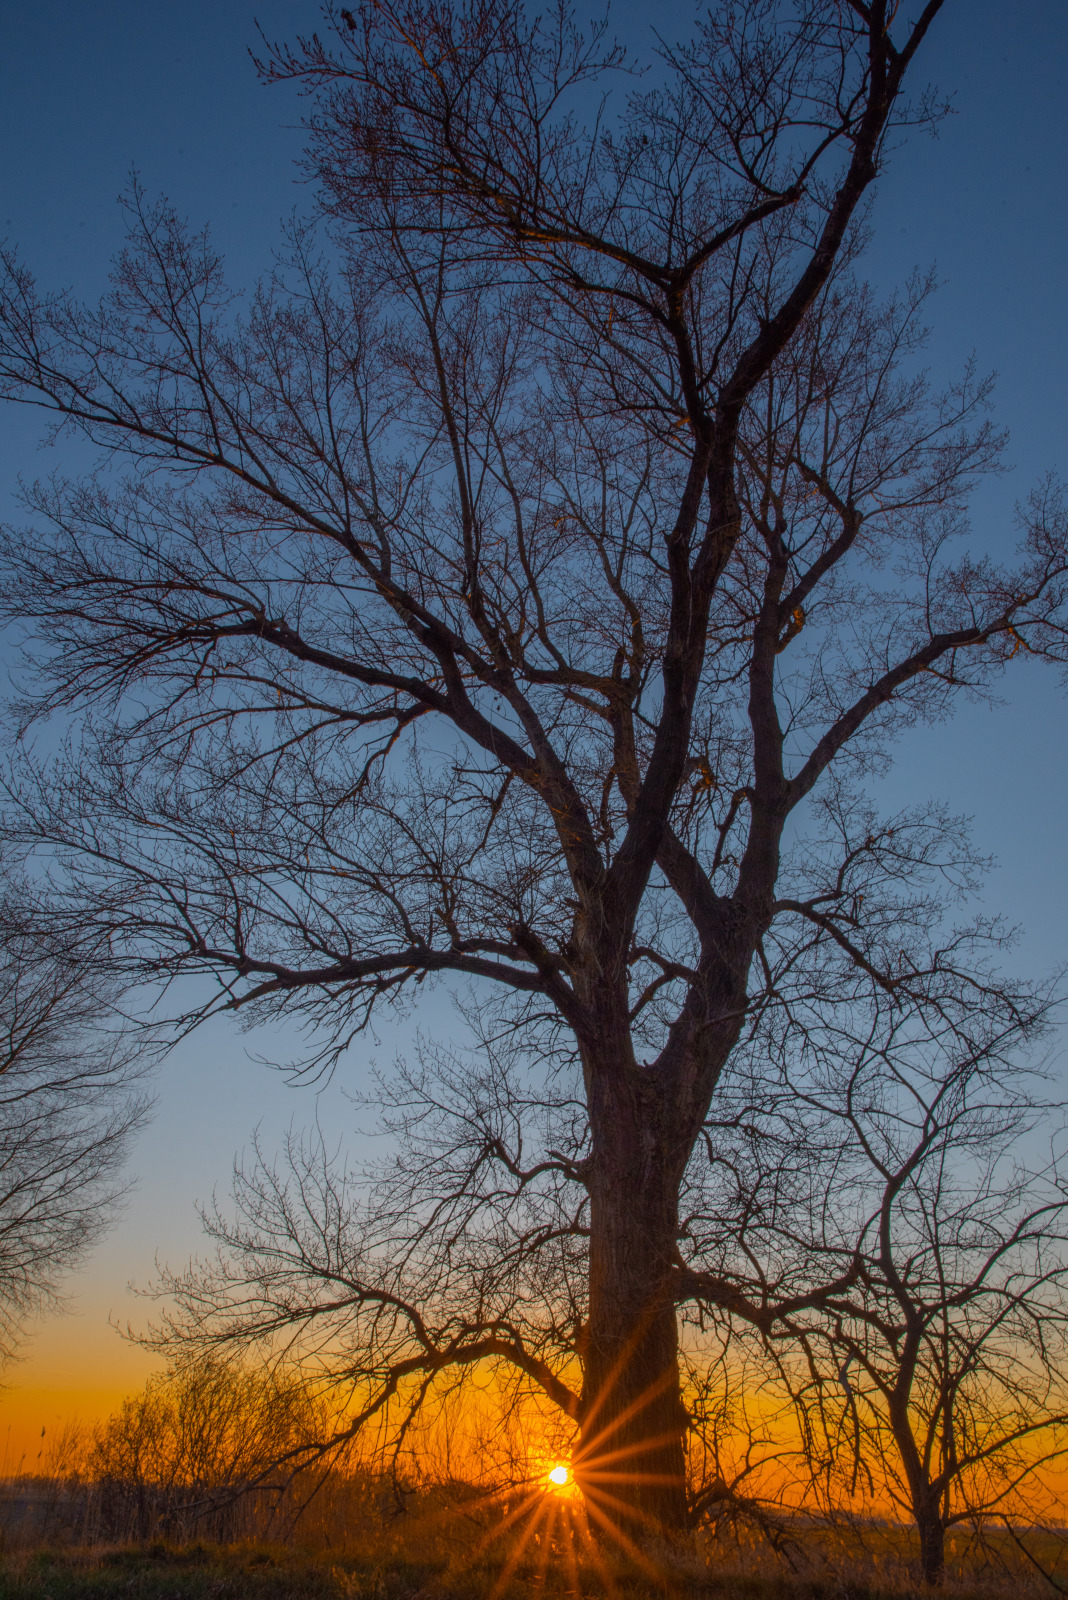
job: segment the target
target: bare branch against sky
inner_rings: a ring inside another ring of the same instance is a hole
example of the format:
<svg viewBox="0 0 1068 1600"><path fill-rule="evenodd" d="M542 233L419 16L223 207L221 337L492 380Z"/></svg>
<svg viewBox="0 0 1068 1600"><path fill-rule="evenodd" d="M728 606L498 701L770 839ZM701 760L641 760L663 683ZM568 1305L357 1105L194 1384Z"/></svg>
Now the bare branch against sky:
<svg viewBox="0 0 1068 1600"><path fill-rule="evenodd" d="M942 114L920 67L929 31L961 25L952 7L753 3L715 9L641 79L605 29L582 34L564 9L537 20L497 0L453 10L398 7L331 13L323 35L266 50L262 72L312 89L308 160L319 209L289 228L278 267L245 302L235 300L213 242L132 186L128 243L100 308L45 290L9 251L0 306L0 374L6 393L101 450L98 473L36 483L5 551L5 608L37 665L6 787L8 846L48 868L63 913L106 941L117 976L173 984L188 973L217 985L183 1014L188 1026L220 1008L310 1025L309 1067L336 1063L379 1010L437 977L466 984L487 1036L514 1035L543 1072L574 1072L589 1142L553 1161L579 1190L589 1279L563 1364L548 1366L519 1330L476 1321L448 1352L510 1362L581 1427L580 1477L593 1512L619 1532L686 1521L677 1310L701 1289L680 1258L680 1192L733 1064L770 1037L799 1050L894 1007L952 1057L1039 1029L1046 1001L996 975L997 925L948 911L975 887L980 866L961 824L918 800L883 818L864 791L898 733L986 694L1019 659L1064 660L1068 523L1056 483L1041 483L1020 513L1017 554L997 561L969 547L969 499L1002 459L985 376L971 364L941 387L921 375L928 277L879 296L863 278L870 188L898 143ZM50 716L66 731L59 754L35 735Z"/></svg>

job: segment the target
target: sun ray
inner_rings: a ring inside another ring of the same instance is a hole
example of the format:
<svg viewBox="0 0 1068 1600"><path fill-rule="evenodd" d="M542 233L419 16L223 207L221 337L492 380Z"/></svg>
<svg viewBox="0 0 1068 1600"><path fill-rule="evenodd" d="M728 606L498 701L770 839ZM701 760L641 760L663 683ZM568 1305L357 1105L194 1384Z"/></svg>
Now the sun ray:
<svg viewBox="0 0 1068 1600"><path fill-rule="evenodd" d="M543 1590L552 1552L552 1544L559 1518L559 1504L547 1498L546 1505L547 1513L541 1548L535 1570L535 1581Z"/></svg>
<svg viewBox="0 0 1068 1600"><path fill-rule="evenodd" d="M587 1499L587 1509L629 1558L656 1583L662 1582L663 1574L643 1552L638 1544L627 1535L623 1528L600 1509L593 1500ZM627 1511L631 1514L631 1508L625 1507Z"/></svg>
<svg viewBox="0 0 1068 1600"><path fill-rule="evenodd" d="M588 1532L586 1546L587 1555L601 1579L608 1600L614 1600L618 1592L615 1575L604 1557L596 1539L591 1532ZM581 1594L581 1582L577 1578L576 1588Z"/></svg>
<svg viewBox="0 0 1068 1600"><path fill-rule="evenodd" d="M474 1547L470 1554L470 1560L481 1555L509 1528L526 1516L543 1498L543 1493L539 1490L530 1490L515 1508L506 1514L502 1521L493 1526Z"/></svg>
<svg viewBox="0 0 1068 1600"><path fill-rule="evenodd" d="M580 1570L576 1555L576 1519L573 1513L571 1517L570 1535L565 1552L565 1568L569 1586L575 1595L582 1595L582 1583ZM585 1543L585 1551L601 1575L605 1593L609 1600L614 1600L615 1592L614 1581L607 1569L601 1561L594 1542L587 1529Z"/></svg>
<svg viewBox="0 0 1068 1600"><path fill-rule="evenodd" d="M644 1485L663 1486L677 1482L676 1475L669 1473L610 1471L602 1471L598 1468L584 1473L584 1482L596 1486L611 1484L619 1485L629 1483Z"/></svg>
<svg viewBox="0 0 1068 1600"><path fill-rule="evenodd" d="M644 1523L650 1531L655 1531L659 1525L654 1515L640 1506L636 1506L605 1488L598 1486L590 1491L591 1499L602 1507L607 1506L614 1508L628 1520Z"/></svg>
<svg viewBox="0 0 1068 1600"><path fill-rule="evenodd" d="M609 1438L611 1434L617 1431L655 1400L672 1381L672 1375L669 1374L650 1385L637 1396L617 1415L613 1417L609 1423L603 1426L589 1443L584 1443L582 1450L586 1452L595 1447L597 1440ZM588 1433L589 1425L607 1397L610 1384L604 1388L584 1422L584 1433ZM639 1448L645 1448L644 1442Z"/></svg>
<svg viewBox="0 0 1068 1600"><path fill-rule="evenodd" d="M646 1329L640 1324L625 1343L592 1405L584 1418L584 1428L594 1421L611 1394ZM638 1399L641 1404L649 1403L649 1397L654 1397L675 1381L675 1373L667 1371L651 1384ZM623 1415L631 1414L632 1406Z"/></svg>
<svg viewBox="0 0 1068 1600"><path fill-rule="evenodd" d="M591 1442L587 1450L576 1452L573 1462L573 1470L576 1476L580 1471L587 1476L592 1472L598 1471L605 1465L617 1463L636 1456L648 1454L650 1450L656 1449L673 1441L676 1436L672 1433L665 1433L652 1438L625 1445L603 1453L596 1450L596 1441Z"/></svg>
<svg viewBox="0 0 1068 1600"><path fill-rule="evenodd" d="M511 1554L487 1595L486 1600L497 1600L497 1596L502 1594L509 1580L519 1565L527 1548L538 1529L538 1522L546 1515L547 1501L543 1496L536 1512L527 1527L516 1541Z"/></svg>

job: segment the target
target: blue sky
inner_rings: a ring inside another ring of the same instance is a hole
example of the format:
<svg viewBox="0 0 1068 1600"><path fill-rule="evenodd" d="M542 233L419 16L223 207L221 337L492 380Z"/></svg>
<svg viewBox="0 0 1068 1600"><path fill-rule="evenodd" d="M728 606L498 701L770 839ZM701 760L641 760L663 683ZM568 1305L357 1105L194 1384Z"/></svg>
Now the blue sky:
<svg viewBox="0 0 1068 1600"><path fill-rule="evenodd" d="M258 18L268 33L284 36L316 25L317 7L301 3L187 0L181 6L149 0L53 0L47 5L0 0L0 233L17 242L43 282L99 293L121 228L114 200L135 166L150 192L163 191L195 222L210 221L229 258L233 281L247 284L268 261L279 219L307 198L294 164L300 152L299 103L290 91L259 86L247 54ZM982 369L998 369L997 416L1011 430L1014 473L985 492L976 509L977 530L992 551L1011 540L1011 505L1050 466L1068 470L1068 315L1065 298L1068 247L1068 103L1062 87L1068 49L1068 7L1060 0L949 0L933 31L921 74L954 93L956 110L936 140L918 136L895 155L876 199L870 275L885 288L934 262L946 284L934 304L931 362L935 376L950 377L973 350ZM218 1025L178 1051L161 1077L159 1113L134 1154L139 1183L125 1217L72 1285L74 1316L42 1326L16 1379L50 1418L66 1393L113 1368L134 1381L145 1368L108 1331L106 1315L143 1316L125 1292L127 1278L148 1279L155 1251L175 1263L197 1246L193 1201L226 1184L232 1155L259 1120L267 1133L314 1114L309 1090L292 1091L247 1055L253 1044ZM1019 661L997 707L964 706L951 724L909 735L883 788L887 806L936 795L973 817L978 842L999 861L989 880L986 902L1024 930L1013 961L1041 971L1068 961L1066 820L1068 697L1055 674ZM9 410L0 417L0 508L15 474L43 471L33 418ZM650 10L631 0L614 11L620 34L639 42ZM372 1054L386 1061L411 1033L384 1020ZM665 32L685 26L693 8L664 0L654 14ZM336 1085L327 1112L339 1127L351 1115ZM443 997L423 1019L439 1032L447 1026Z"/></svg>

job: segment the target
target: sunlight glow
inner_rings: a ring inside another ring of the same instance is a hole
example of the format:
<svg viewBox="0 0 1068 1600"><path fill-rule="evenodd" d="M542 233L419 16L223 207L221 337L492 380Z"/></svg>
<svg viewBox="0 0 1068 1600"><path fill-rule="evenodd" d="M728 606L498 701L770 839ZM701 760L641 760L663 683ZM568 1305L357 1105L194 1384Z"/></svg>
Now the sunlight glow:
<svg viewBox="0 0 1068 1600"><path fill-rule="evenodd" d="M554 1486L563 1487L568 1483L570 1474L568 1468L564 1465L557 1465L551 1469L548 1475L550 1481Z"/></svg>

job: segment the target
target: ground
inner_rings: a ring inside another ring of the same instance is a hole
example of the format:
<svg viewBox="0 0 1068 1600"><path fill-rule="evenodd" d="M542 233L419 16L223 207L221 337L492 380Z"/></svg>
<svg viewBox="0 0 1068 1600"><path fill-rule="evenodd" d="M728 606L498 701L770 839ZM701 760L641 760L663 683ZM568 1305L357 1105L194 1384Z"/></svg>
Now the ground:
<svg viewBox="0 0 1068 1600"><path fill-rule="evenodd" d="M156 1542L143 1546L10 1552L0 1555L0 1600L305 1600L484 1600L577 1600L608 1595L616 1600L657 1600L667 1596L705 1596L717 1600L910 1600L931 1594L899 1574L896 1583L889 1573L880 1582L871 1572L851 1578L838 1567L805 1576L783 1570L742 1570L748 1561L714 1575L700 1557L665 1562L659 1578L615 1564L610 1570L581 1559L573 1563L531 1555L510 1572L501 1558L414 1560L398 1554L391 1561L257 1544L218 1546ZM1021 1600L1021 1595L1051 1594L1042 1579L990 1572L982 1580L948 1580L946 1594L953 1600ZM751 1566L767 1567L758 1556Z"/></svg>

